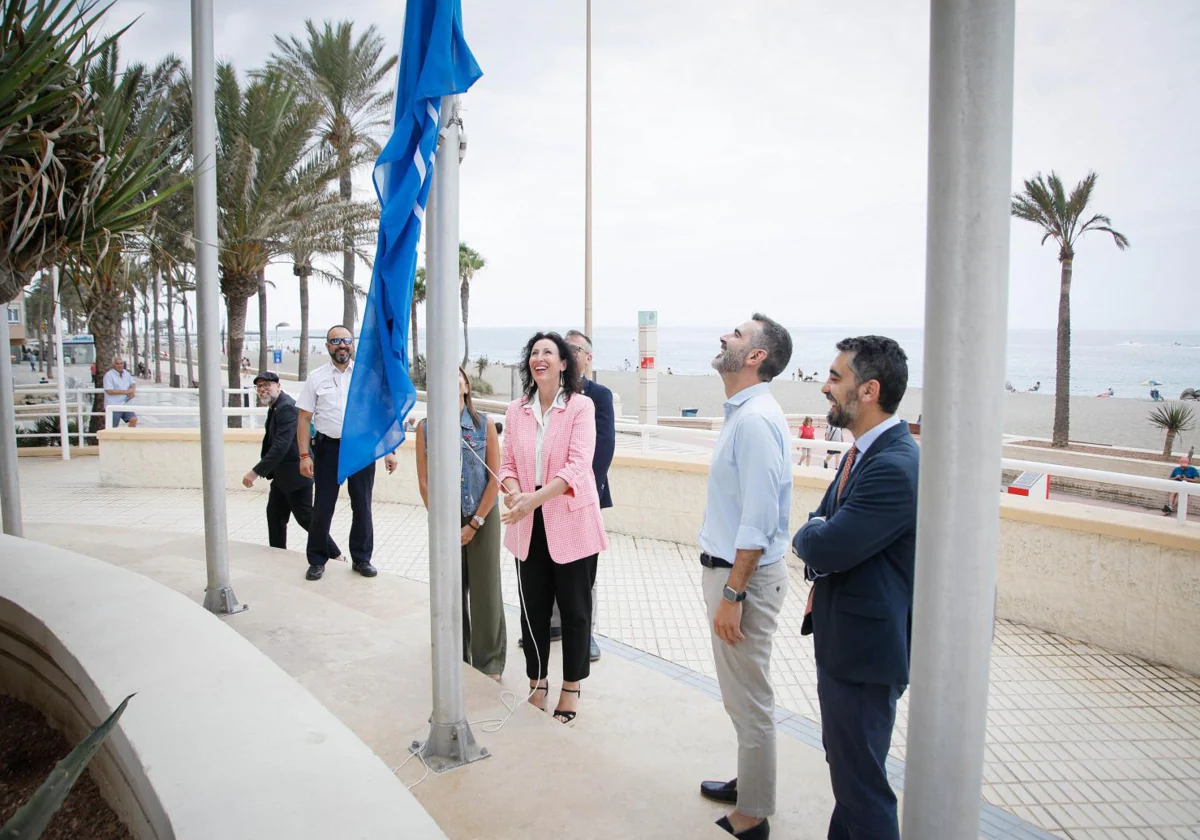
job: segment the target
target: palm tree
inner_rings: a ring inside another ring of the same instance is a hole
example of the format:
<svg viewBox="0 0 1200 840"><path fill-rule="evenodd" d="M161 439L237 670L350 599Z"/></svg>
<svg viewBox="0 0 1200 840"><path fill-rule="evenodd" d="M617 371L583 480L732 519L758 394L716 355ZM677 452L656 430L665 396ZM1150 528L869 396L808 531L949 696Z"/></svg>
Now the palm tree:
<svg viewBox="0 0 1200 840"><path fill-rule="evenodd" d="M381 61L386 45L384 38L373 25L355 39L352 21L326 22L320 31L309 18L305 23L307 39L275 37L278 52L268 62L268 70L282 72L300 86L306 98L320 108L320 138L324 147L337 155L340 198L348 204L353 196L352 170L355 165L378 156L381 147L374 136L389 127L393 97L391 89L380 90L380 83L393 71L397 58L393 55ZM357 291L354 279L356 244L353 226L346 225L343 242L343 324L354 331L357 312Z"/></svg>
<svg viewBox="0 0 1200 840"><path fill-rule="evenodd" d="M424 267L418 267L415 274L414 287L411 310L411 330L412 352L410 364L414 364L419 354L418 331L418 305L424 303L426 299L426 275Z"/></svg>
<svg viewBox="0 0 1200 840"><path fill-rule="evenodd" d="M216 99L217 111L218 223L221 248L218 256L220 280L228 318L227 372L229 389L239 389L248 299L258 293L261 273L273 257L287 254L287 236L305 207L311 203L317 186L327 177L327 159L311 157L310 139L317 122L318 110L298 100L296 87L277 72L264 72L242 87L232 66L223 62L217 69ZM230 417L230 426L241 426L239 417ZM237 404L238 397L230 395L231 406Z"/></svg>
<svg viewBox="0 0 1200 840"><path fill-rule="evenodd" d="M1097 177L1095 172L1091 172L1075 186L1068 198L1057 174L1053 170L1047 178L1038 173L1033 179L1024 181L1024 192L1012 196L1012 216L1037 224L1043 231L1042 243L1051 238L1059 245L1060 291L1057 333L1057 362L1055 408L1052 441L1054 447L1067 447L1069 439L1070 349L1071 340L1070 295L1076 244L1080 236L1093 231L1109 233L1120 251L1130 247L1127 237L1113 229L1110 217L1097 213L1081 223L1088 210Z"/></svg>
<svg viewBox="0 0 1200 840"><path fill-rule="evenodd" d="M486 267L486 259L464 242L460 242L460 297L463 327L464 331L464 353L462 365L465 369L469 360L469 346L468 323L470 284L475 272Z"/></svg>
<svg viewBox="0 0 1200 840"><path fill-rule="evenodd" d="M1176 436L1184 432L1191 431L1195 426L1195 419L1193 409L1178 403L1171 403L1159 406L1152 410L1148 417L1149 422L1153 425L1164 431L1166 435L1163 452L1164 457L1171 457Z"/></svg>

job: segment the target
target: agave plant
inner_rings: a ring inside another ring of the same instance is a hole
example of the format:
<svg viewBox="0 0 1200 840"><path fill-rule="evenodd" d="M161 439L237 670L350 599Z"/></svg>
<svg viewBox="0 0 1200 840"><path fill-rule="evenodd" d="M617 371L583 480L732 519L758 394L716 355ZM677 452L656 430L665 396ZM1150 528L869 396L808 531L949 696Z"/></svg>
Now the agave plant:
<svg viewBox="0 0 1200 840"><path fill-rule="evenodd" d="M1190 431L1196 426L1193 408L1177 403L1167 403L1158 406L1150 412L1148 419L1151 424L1164 431L1166 435L1163 452L1164 457L1171 457L1175 438L1184 432Z"/></svg>
<svg viewBox="0 0 1200 840"><path fill-rule="evenodd" d="M57 764L47 779L28 802L24 804L0 830L0 840L37 840L42 836L69 793L116 724L134 695L131 694L112 712L106 720L82 741L61 761Z"/></svg>

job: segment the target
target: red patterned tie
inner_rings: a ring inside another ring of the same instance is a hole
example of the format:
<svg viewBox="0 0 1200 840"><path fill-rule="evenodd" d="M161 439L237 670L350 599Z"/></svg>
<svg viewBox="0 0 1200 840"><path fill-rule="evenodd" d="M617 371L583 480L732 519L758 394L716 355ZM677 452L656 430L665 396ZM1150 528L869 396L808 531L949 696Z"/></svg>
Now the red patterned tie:
<svg viewBox="0 0 1200 840"><path fill-rule="evenodd" d="M846 486L857 455L857 450L856 445L852 445L848 451L845 459L843 465L842 473L839 482L836 498L839 502ZM812 612L815 589L815 581L809 591L805 609L804 616L806 617Z"/></svg>

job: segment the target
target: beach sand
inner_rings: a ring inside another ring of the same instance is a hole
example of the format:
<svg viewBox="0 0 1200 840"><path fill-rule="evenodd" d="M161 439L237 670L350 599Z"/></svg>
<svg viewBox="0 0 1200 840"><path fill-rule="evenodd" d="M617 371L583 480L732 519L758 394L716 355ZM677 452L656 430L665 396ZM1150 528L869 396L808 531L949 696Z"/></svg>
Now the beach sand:
<svg viewBox="0 0 1200 840"><path fill-rule="evenodd" d="M1070 433L1072 442L1119 446L1162 451L1164 434L1149 423L1147 417L1155 404L1148 399L1076 397L1071 398ZM722 416L724 395L721 383L716 373L706 376L668 375L660 372L658 379L658 412L660 417L679 417L682 408L697 408L700 416ZM1052 434L1054 399L1052 394L1003 393L1004 414L1004 433L1049 439ZM786 413L824 416L828 406L819 382L804 383L781 378L772 384L772 390ZM637 415L637 372L597 371L597 380L612 389L621 398L623 415L631 418ZM511 370L504 365L491 365L484 378L494 387L496 399L511 399ZM922 413L922 388L909 388L900 406L899 415L913 423ZM296 373L298 356L286 352L279 372ZM1176 439L1175 453L1185 453L1196 437L1194 432ZM328 361L324 353L310 357L310 371Z"/></svg>

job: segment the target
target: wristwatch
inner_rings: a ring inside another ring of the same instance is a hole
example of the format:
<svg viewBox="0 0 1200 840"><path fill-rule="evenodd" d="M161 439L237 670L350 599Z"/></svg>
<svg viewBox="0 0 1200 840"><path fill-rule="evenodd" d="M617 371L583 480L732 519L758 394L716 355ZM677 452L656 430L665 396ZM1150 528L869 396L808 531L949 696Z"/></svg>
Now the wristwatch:
<svg viewBox="0 0 1200 840"><path fill-rule="evenodd" d="M739 603L745 600L747 595L746 591L738 592L729 586L727 585L723 588L722 597L727 601L733 603Z"/></svg>
<svg viewBox="0 0 1200 840"><path fill-rule="evenodd" d="M474 525L476 530L481 529L487 520L477 514L473 516L471 521Z"/></svg>

